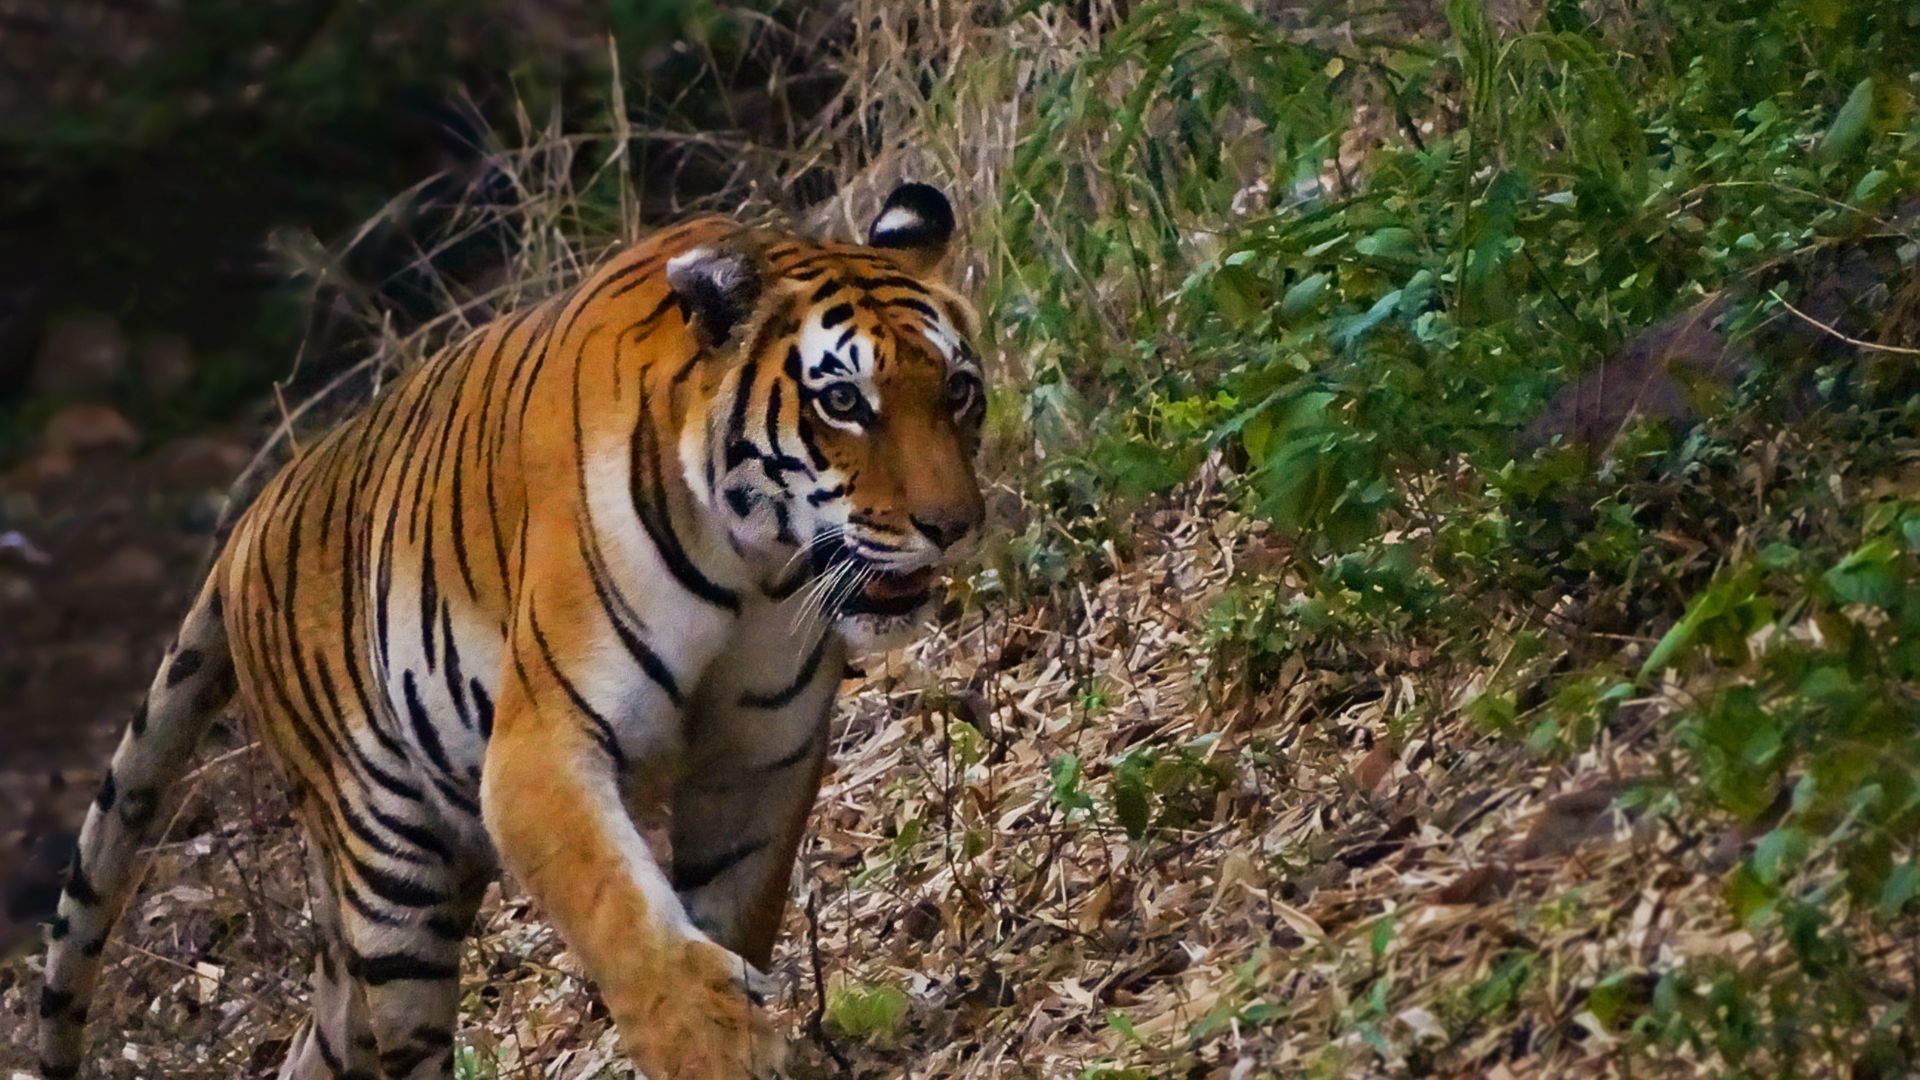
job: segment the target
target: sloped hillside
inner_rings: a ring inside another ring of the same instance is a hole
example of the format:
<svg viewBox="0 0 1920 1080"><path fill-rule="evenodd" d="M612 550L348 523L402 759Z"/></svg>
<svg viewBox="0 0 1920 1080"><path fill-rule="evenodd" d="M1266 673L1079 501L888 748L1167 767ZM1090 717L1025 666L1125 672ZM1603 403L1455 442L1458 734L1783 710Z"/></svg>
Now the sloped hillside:
<svg viewBox="0 0 1920 1080"><path fill-rule="evenodd" d="M810 151L763 167L833 177L836 195L800 215L819 229L846 229L898 175L941 178L966 206L971 256L955 271L981 304L996 372L986 458L996 536L929 637L850 676L776 972L798 1076L1037 1077L1908 1075L1920 1066L1912 1004L1920 958L1920 352L1920 115L1913 109L1920 30L1906 4L1408 5L1379 9L1273 4L900 5L853 0L834 72L846 88L807 128ZM196 774L93 1013L106 1076L263 1076L299 1017L303 916L296 841L259 756L235 733ZM489 900L470 956L460 1077L628 1075L579 969L509 882ZM553 289L610 237L581 223L626 219L619 160L598 134L500 152L526 197L509 293ZM34 960L0 967L0 1031L25 1031ZM382 342L369 364L408 363L430 336ZM759 189L734 193L749 213L790 210Z"/></svg>

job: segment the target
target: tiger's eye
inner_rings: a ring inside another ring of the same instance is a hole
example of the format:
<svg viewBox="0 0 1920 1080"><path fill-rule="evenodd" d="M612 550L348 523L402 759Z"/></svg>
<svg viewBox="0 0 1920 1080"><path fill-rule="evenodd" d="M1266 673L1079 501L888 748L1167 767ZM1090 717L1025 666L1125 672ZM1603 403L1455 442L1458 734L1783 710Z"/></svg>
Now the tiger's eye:
<svg viewBox="0 0 1920 1080"><path fill-rule="evenodd" d="M955 372L946 381L946 394L949 407L956 414L964 412L971 406L979 386L979 380L968 372Z"/></svg>
<svg viewBox="0 0 1920 1080"><path fill-rule="evenodd" d="M821 393L820 400L823 409L831 418L853 422L862 422L866 409L866 402L863 395L849 383L842 382L830 385Z"/></svg>

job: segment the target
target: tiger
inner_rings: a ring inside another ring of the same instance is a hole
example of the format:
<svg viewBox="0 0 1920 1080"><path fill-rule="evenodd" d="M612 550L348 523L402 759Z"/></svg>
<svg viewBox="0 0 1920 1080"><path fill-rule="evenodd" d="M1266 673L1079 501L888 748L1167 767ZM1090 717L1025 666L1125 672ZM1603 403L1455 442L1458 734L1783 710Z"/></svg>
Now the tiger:
<svg viewBox="0 0 1920 1080"><path fill-rule="evenodd" d="M977 544L985 509L975 464L987 400L976 314L947 278L955 212L939 189L908 182L890 193L860 243L818 240L721 216L693 219L622 247L565 293L473 329L385 387L364 409L297 453L234 520L89 806L48 938L38 1068L47 1080L78 1075L86 1011L107 936L134 888L140 844L210 721L235 704L284 778L307 854L314 955L310 1003L277 1074L283 1079L452 1076L460 952L489 883L503 868L520 883L593 981L630 1060L650 1078L765 1076L781 1067L786 1048L766 1007L767 967L785 911L790 876L826 763L829 714L851 653L901 639L940 601L942 577ZM647 791L671 812L659 856L635 817Z"/></svg>

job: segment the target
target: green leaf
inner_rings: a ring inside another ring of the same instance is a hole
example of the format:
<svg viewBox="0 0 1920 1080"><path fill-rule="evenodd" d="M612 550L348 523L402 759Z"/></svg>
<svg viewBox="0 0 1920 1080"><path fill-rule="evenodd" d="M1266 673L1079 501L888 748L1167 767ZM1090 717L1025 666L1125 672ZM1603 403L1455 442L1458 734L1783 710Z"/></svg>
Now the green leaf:
<svg viewBox="0 0 1920 1080"><path fill-rule="evenodd" d="M1075 754L1068 753L1055 757L1050 766L1050 795L1054 804L1069 813L1091 809L1093 801L1081 787L1082 767L1080 760Z"/></svg>
<svg viewBox="0 0 1920 1080"><path fill-rule="evenodd" d="M1753 927L1770 915L1778 895L1772 887L1760 880L1748 864L1743 863L1731 872L1723 886L1723 895L1737 920L1743 925Z"/></svg>
<svg viewBox="0 0 1920 1080"><path fill-rule="evenodd" d="M1887 876L1875 904L1876 909L1882 917L1891 918L1901 913L1916 897L1920 897L1920 862L1910 860L1895 867Z"/></svg>
<svg viewBox="0 0 1920 1080"><path fill-rule="evenodd" d="M1793 867L1804 858L1808 845L1806 836L1798 828L1782 827L1770 831L1758 841L1750 861L1754 874L1759 881L1770 886L1777 886L1790 874Z"/></svg>
<svg viewBox="0 0 1920 1080"><path fill-rule="evenodd" d="M1115 769L1110 792L1110 797L1116 819L1131 838L1137 840L1146 837L1151 824L1151 803L1148 789L1145 760L1137 753L1128 755Z"/></svg>
<svg viewBox="0 0 1920 1080"><path fill-rule="evenodd" d="M1639 670L1635 682L1643 684L1652 675L1669 666L1698 641L1708 641L1724 652L1738 653L1744 650L1744 638L1771 618L1771 606L1756 594L1759 583L1758 569L1754 565L1724 568L1690 604L1686 613L1659 641Z"/></svg>
<svg viewBox="0 0 1920 1080"><path fill-rule="evenodd" d="M1410 229L1400 226L1387 226L1355 242L1355 251L1369 258L1393 259L1411 257L1415 252L1415 235Z"/></svg>
<svg viewBox="0 0 1920 1080"><path fill-rule="evenodd" d="M1384 958L1393 939L1396 926L1396 919L1390 916L1382 918L1376 922L1370 935L1370 946L1373 959L1377 962Z"/></svg>
<svg viewBox="0 0 1920 1080"><path fill-rule="evenodd" d="M1875 80L1869 77L1858 82L1840 109L1823 137L1818 149L1820 160L1827 164L1835 164L1849 157L1865 142L1874 110Z"/></svg>
<svg viewBox="0 0 1920 1080"><path fill-rule="evenodd" d="M1881 169L1873 169L1864 174L1854 187L1850 200L1856 204L1864 204L1872 202L1885 190L1890 190L1891 186L1888 182L1892 179L1891 174Z"/></svg>
<svg viewBox="0 0 1920 1080"><path fill-rule="evenodd" d="M1331 273L1319 272L1305 277L1290 287L1283 296L1280 308L1283 317L1296 318L1306 312L1316 303L1331 281Z"/></svg>
<svg viewBox="0 0 1920 1080"><path fill-rule="evenodd" d="M1843 603L1868 605L1884 608L1891 607L1900 593L1892 564L1899 556L1898 550L1890 540L1880 539L1867 543L1844 558L1823 576L1823 580L1836 599Z"/></svg>
<svg viewBox="0 0 1920 1080"><path fill-rule="evenodd" d="M887 1038L897 1033L912 1002L904 991L891 985L850 983L837 986L829 990L825 1007L825 1021L836 1032L849 1038L864 1039Z"/></svg>

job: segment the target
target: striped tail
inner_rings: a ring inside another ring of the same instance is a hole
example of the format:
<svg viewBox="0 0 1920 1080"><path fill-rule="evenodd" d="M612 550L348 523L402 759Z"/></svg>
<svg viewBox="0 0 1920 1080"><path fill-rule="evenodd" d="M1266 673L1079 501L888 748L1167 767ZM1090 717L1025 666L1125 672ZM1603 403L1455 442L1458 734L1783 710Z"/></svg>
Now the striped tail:
<svg viewBox="0 0 1920 1080"><path fill-rule="evenodd" d="M217 588L208 580L117 749L81 831L69 877L52 925L41 1004L40 1073L49 1080L73 1077L79 1072L84 1024L105 941L136 882L141 844L166 791L177 782L202 734L234 694L235 680Z"/></svg>

